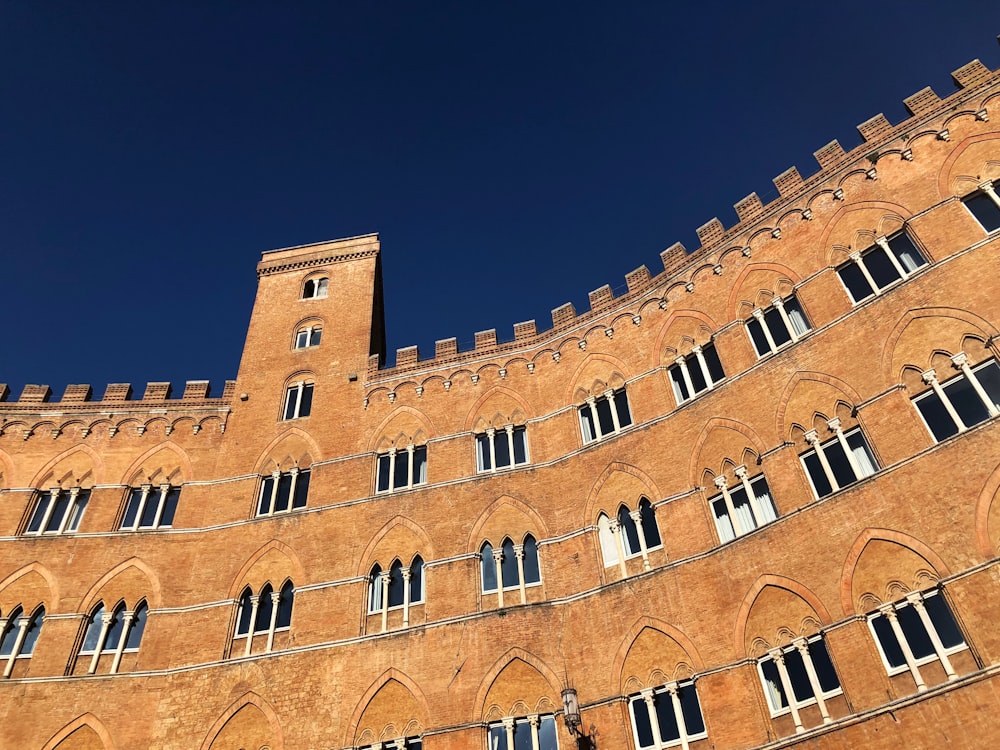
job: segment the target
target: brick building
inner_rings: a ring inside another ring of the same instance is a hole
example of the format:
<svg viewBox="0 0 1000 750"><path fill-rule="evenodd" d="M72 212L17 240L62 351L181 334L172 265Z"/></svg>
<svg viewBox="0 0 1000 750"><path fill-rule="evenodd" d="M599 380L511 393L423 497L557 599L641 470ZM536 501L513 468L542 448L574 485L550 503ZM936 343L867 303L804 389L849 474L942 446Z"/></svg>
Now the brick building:
<svg viewBox="0 0 1000 750"><path fill-rule="evenodd" d="M660 274L637 268L618 297L607 286L590 294L590 311L557 308L549 331L518 323L509 342L482 331L469 352L446 338L429 359L408 347L386 368L378 237L365 236L267 252L258 266L259 286L238 376L215 398L197 381L172 398L169 384L70 387L56 400L46 386L29 386L15 399L0 385L0 747L68 750L154 748L521 750L791 747L991 747L999 744L1000 580L1000 197L1000 77L975 60L953 74L958 89L943 100L928 88L905 100L912 117L894 127L880 114L858 127L864 144L846 153L835 140L816 153L821 171L806 180L793 167L774 180L779 196L766 205L753 193L735 206L740 221L728 230L715 218L697 231L703 247L666 249Z"/></svg>

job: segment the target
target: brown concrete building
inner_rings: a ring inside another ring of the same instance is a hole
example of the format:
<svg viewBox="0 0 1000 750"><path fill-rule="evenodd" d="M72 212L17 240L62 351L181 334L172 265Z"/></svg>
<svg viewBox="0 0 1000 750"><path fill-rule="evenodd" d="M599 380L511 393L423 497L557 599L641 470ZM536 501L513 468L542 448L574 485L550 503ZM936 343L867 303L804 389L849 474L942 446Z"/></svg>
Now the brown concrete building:
<svg viewBox="0 0 1000 750"><path fill-rule="evenodd" d="M858 126L865 143L846 154L835 140L816 153L822 170L805 180L793 167L774 180L780 196L765 206L753 193L735 206L740 221L728 230L716 219L698 229L701 249L669 248L656 275L641 267L627 275L627 293L595 290L588 313L560 306L546 332L521 322L506 343L493 331L477 333L473 351L442 339L431 359L408 347L385 368L379 241L367 236L267 252L258 266L259 287L238 376L213 398L204 382L189 382L178 399L166 384L69 387L57 400L46 386L28 386L15 399L0 385L0 744L7 748L339 749L522 750L693 748L980 748L1000 745L1000 364L1000 131L1000 77L976 61L953 73L958 90L942 100L928 88L905 100L912 117L894 127L881 114Z"/></svg>

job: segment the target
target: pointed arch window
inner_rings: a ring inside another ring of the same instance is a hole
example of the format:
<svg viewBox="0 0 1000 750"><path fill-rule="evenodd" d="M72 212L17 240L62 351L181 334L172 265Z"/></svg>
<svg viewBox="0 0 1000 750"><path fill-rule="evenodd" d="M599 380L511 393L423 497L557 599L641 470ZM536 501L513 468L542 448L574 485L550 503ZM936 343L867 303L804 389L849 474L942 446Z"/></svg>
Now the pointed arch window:
<svg viewBox="0 0 1000 750"><path fill-rule="evenodd" d="M1000 367L995 359L990 359L974 367L969 366L967 354L961 352L952 357L953 366L958 372L941 383L934 368L922 373L923 382L929 387L927 391L914 397L913 402L936 442L943 440L1000 414Z"/></svg>
<svg viewBox="0 0 1000 750"><path fill-rule="evenodd" d="M526 717L508 717L488 725L488 750L558 750L555 716L534 714Z"/></svg>
<svg viewBox="0 0 1000 750"><path fill-rule="evenodd" d="M296 333L294 349L302 349L314 347L320 344L322 333L322 326L317 324L306 326L298 329Z"/></svg>
<svg viewBox="0 0 1000 750"><path fill-rule="evenodd" d="M714 343L710 342L704 345L693 346L690 355L677 357L674 364L668 370L675 397L678 406L699 394L712 388L726 377Z"/></svg>
<svg viewBox="0 0 1000 750"><path fill-rule="evenodd" d="M167 483L155 487L148 483L130 490L121 525L121 530L135 530L165 528L171 527L179 500L181 489Z"/></svg>
<svg viewBox="0 0 1000 750"><path fill-rule="evenodd" d="M708 738L694 681L688 680L681 682L672 682L660 687L646 689L629 697L629 709L635 745L638 750L656 750L676 746L687 747L689 742Z"/></svg>
<svg viewBox="0 0 1000 750"><path fill-rule="evenodd" d="M770 650L767 656L758 660L758 672L765 692L772 717L790 714L798 733L806 729L799 711L808 706L817 705L824 724L832 721L826 702L842 693L842 687L821 634L808 638L803 637L793 640L791 645Z"/></svg>
<svg viewBox="0 0 1000 750"><path fill-rule="evenodd" d="M402 451L393 448L386 452L377 454L376 471L376 492L381 493L404 489L427 483L427 446L409 444Z"/></svg>
<svg viewBox="0 0 1000 750"><path fill-rule="evenodd" d="M397 557L386 571L377 562L372 568L369 576L368 595L368 614L373 615L382 614L382 633L388 629L388 613L392 610L402 610L402 627L409 626L410 606L424 603L423 574L424 562L419 554L414 556L409 565L405 567Z"/></svg>
<svg viewBox="0 0 1000 750"><path fill-rule="evenodd" d="M1000 197L996 192L994 182L986 181L980 187L979 191L962 198L962 202L989 234L1000 229Z"/></svg>
<svg viewBox="0 0 1000 750"><path fill-rule="evenodd" d="M512 424L501 428L489 428L483 433L475 435L476 442L477 472L494 472L500 469L521 465L528 463L528 454L526 440L526 428L523 424L516 426Z"/></svg>
<svg viewBox="0 0 1000 750"><path fill-rule="evenodd" d="M792 295L786 298L776 296L772 298L772 304L766 308L757 308L752 311L752 317L744 322L759 359L789 344L798 341L811 327L796 297Z"/></svg>
<svg viewBox="0 0 1000 750"><path fill-rule="evenodd" d="M269 653L273 650L276 633L287 632L290 628L294 599L294 584L289 580L284 583L279 591L275 591L270 583L265 583L258 594L254 594L250 586L244 587L239 600L233 642L235 646L242 642L244 650L243 656L250 656L253 651L255 636L265 636L262 652Z"/></svg>
<svg viewBox="0 0 1000 750"><path fill-rule="evenodd" d="M584 444L590 443L620 432L633 423L627 394L625 388L607 390L599 397L590 396L578 409Z"/></svg>
<svg viewBox="0 0 1000 750"><path fill-rule="evenodd" d="M812 449L799 455L814 491L818 497L822 498L873 474L879 470L878 464L859 426L844 433L839 417L828 421L829 430L836 434L822 443L815 429L808 431L804 437Z"/></svg>
<svg viewBox="0 0 1000 750"><path fill-rule="evenodd" d="M285 513L301 508L306 507L311 473L309 469L301 469L293 467L288 471L284 472L276 471L270 475L263 478L257 505L257 516L264 516Z"/></svg>
<svg viewBox="0 0 1000 750"><path fill-rule="evenodd" d="M526 587L541 584L538 556L537 543L533 535L529 533L523 537L521 544L515 544L510 537L504 537L499 548L494 548L490 541L485 541L480 549L482 593L498 592L498 607L504 607L504 591L518 590L520 594L520 604L526 603Z"/></svg>
<svg viewBox="0 0 1000 750"><path fill-rule="evenodd" d="M87 674L95 674L102 659L110 659L111 663L107 673L114 674L118 672L124 652L138 652L144 631L148 612L148 606L145 600L141 600L130 611L124 601L120 602L112 612L107 611L102 601L97 604L88 618L82 646L79 653L81 657L90 656Z"/></svg>
<svg viewBox="0 0 1000 750"><path fill-rule="evenodd" d="M875 244L863 251L851 253L849 263L838 267L837 273L855 304L879 294L889 286L910 276L928 263L907 233L902 230L889 237L879 237Z"/></svg>
<svg viewBox="0 0 1000 750"><path fill-rule="evenodd" d="M627 575L624 560L641 556L645 570L650 568L648 552L663 547L653 507L648 498L642 497L639 502L637 508L632 510L622 503L613 519L602 513L598 519L598 531L605 567L619 565L623 576Z"/></svg>
<svg viewBox="0 0 1000 750"><path fill-rule="evenodd" d="M12 675L17 659L29 659L32 655L44 621L45 613L44 607L40 605L30 614L26 614L22 606L18 604L4 616L0 618L0 661L3 665L3 677L8 678Z"/></svg>
<svg viewBox="0 0 1000 750"><path fill-rule="evenodd" d="M297 381L286 388L282 420L289 420L307 417L311 414L311 407L313 399L314 383L310 381Z"/></svg>
<svg viewBox="0 0 1000 750"><path fill-rule="evenodd" d="M66 489L55 487L49 490L39 490L35 506L24 532L29 535L59 534L77 531L90 497L90 490L77 487Z"/></svg>
<svg viewBox="0 0 1000 750"><path fill-rule="evenodd" d="M736 484L730 486L725 476L715 477L715 485L721 492L709 500L721 544L730 541L776 519L777 513L764 473L750 479L746 465L735 468Z"/></svg>

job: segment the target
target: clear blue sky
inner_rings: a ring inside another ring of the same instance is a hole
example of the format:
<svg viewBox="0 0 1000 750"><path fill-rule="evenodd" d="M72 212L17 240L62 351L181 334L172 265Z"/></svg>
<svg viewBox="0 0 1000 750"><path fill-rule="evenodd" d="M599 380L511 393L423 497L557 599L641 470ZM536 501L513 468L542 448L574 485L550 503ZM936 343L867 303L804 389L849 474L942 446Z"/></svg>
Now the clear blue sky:
<svg viewBox="0 0 1000 750"><path fill-rule="evenodd" d="M714 216L734 224L733 204L752 191L773 198L772 178L794 164L806 177L817 169L812 153L835 137L848 149L861 141L854 126L881 111L894 123L907 116L900 100L929 84L942 96L955 90L948 73L974 58L1000 68L1000 2L552 3L404 2L49 2L9 0L0 4L0 265L3 319L0 376L16 397L25 383L49 383L59 397L66 383L92 383L99 398L107 382L132 382L139 396L147 380L171 380L178 395L187 379L211 379L215 393L236 371L256 284L254 268L262 250L372 232L382 238L389 359L397 347L415 344L429 357L436 339L457 336L461 345L489 327L508 340L515 322L534 318L547 329L552 309L569 300L584 310L588 292L603 285L623 286L626 273L643 263L658 273L658 253L675 241L697 248L696 228Z"/></svg>

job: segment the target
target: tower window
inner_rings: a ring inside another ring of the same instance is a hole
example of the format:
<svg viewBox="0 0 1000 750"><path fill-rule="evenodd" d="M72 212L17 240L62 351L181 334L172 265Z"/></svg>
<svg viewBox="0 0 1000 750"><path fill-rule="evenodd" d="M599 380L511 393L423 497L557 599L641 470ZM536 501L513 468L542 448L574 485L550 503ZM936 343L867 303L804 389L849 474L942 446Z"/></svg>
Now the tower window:
<svg viewBox="0 0 1000 750"><path fill-rule="evenodd" d="M314 384L310 382L299 381L287 387L282 420L288 420L310 416L313 396Z"/></svg>
<svg viewBox="0 0 1000 750"><path fill-rule="evenodd" d="M327 297L329 280L326 276L307 280L304 285L303 289L302 298L307 299L323 298Z"/></svg>

